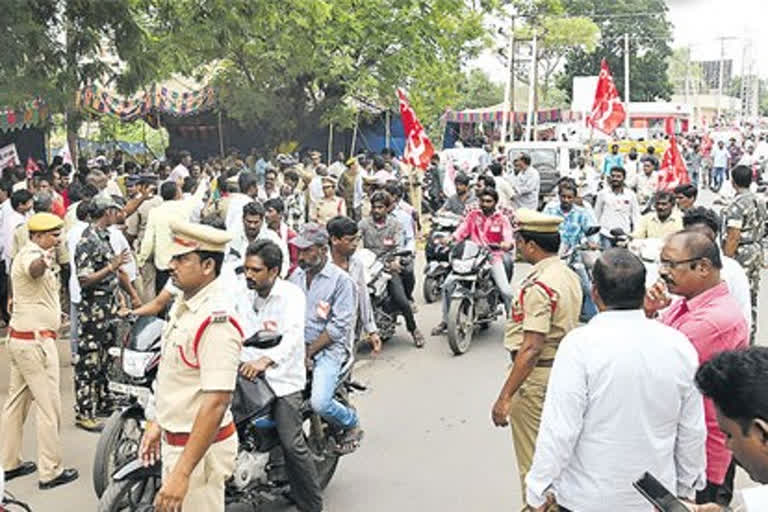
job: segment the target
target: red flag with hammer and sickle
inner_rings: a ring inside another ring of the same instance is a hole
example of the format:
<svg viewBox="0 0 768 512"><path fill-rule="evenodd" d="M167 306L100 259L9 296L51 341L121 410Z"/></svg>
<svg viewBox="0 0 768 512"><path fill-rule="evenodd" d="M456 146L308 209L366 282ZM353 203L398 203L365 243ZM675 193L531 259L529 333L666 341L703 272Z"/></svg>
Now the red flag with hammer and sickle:
<svg viewBox="0 0 768 512"><path fill-rule="evenodd" d="M408 99L404 91L398 87L397 92L400 106L401 118L406 138L406 143L404 153L404 162L424 170L429 166L430 160L435 151L433 146L409 103Z"/></svg>
<svg viewBox="0 0 768 512"><path fill-rule="evenodd" d="M601 65L601 70L598 79L594 103L590 114L587 118L587 125L610 135L625 120L626 112L620 98L608 66L607 60L603 59Z"/></svg>

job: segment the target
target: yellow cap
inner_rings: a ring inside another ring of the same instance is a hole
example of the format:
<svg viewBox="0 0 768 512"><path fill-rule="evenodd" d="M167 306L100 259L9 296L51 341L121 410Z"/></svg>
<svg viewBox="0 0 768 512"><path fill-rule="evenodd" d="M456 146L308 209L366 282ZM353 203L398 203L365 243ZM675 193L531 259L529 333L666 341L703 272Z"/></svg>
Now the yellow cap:
<svg viewBox="0 0 768 512"><path fill-rule="evenodd" d="M43 212L32 215L27 222L28 232L42 232L49 231L61 228L63 225L63 220L56 215Z"/></svg>
<svg viewBox="0 0 768 512"><path fill-rule="evenodd" d="M227 232L211 226L183 221L176 220L170 223L170 228L172 232L172 240L171 255L176 256L195 251L225 252L226 245L233 238Z"/></svg>
<svg viewBox="0 0 768 512"><path fill-rule="evenodd" d="M563 219L559 217L545 214L530 209L520 208L514 213L519 226L519 230L537 233L557 233L560 225Z"/></svg>

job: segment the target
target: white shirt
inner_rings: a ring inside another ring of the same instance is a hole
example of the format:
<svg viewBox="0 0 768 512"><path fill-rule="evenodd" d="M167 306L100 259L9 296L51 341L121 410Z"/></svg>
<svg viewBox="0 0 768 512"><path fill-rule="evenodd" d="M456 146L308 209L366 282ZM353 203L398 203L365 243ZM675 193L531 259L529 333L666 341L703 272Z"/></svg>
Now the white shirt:
<svg viewBox="0 0 768 512"><path fill-rule="evenodd" d="M173 168L166 181L172 181L179 182L183 180L190 175L190 171L183 164L179 163L176 167Z"/></svg>
<svg viewBox="0 0 768 512"><path fill-rule="evenodd" d="M229 244L225 254L228 261L232 261L237 266L243 265L245 260L247 248L249 244L243 228L239 233L235 235ZM265 239L273 242L278 245L283 256L283 260L280 274L284 279L287 274L290 264L289 254L287 244L275 231L271 230L266 227L265 221L257 238L257 240ZM239 258L229 251L235 250L239 256Z"/></svg>
<svg viewBox="0 0 768 512"><path fill-rule="evenodd" d="M233 234L233 237L238 236L244 231L243 224L243 209L245 205L255 200L244 193L233 193L230 197L225 222L226 228L229 233Z"/></svg>
<svg viewBox="0 0 768 512"><path fill-rule="evenodd" d="M723 266L721 270L721 278L728 286L730 292L740 305L743 314L747 322L748 331L751 329L751 304L750 287L748 279L744 270L738 262L732 258L725 256L721 251L721 258Z"/></svg>
<svg viewBox="0 0 768 512"><path fill-rule="evenodd" d="M713 167L718 168L728 168L728 161L730 158L730 153L727 148L723 147L721 150L718 145L712 152L713 156Z"/></svg>
<svg viewBox="0 0 768 512"><path fill-rule="evenodd" d="M652 172L650 176L646 175L644 172L640 172L636 179L636 186L638 202L645 204L649 198L655 194L658 188L659 176L657 172Z"/></svg>
<svg viewBox="0 0 768 512"><path fill-rule="evenodd" d="M698 366L698 355L684 334L647 318L641 310L601 312L585 326L573 330L561 342L549 380L532 466L526 478L526 502L535 508L545 503L545 493L553 491L559 505L578 512L649 512L653 509L631 485L647 470L676 495L693 498L697 487L703 487L706 480L706 431L702 396L695 387L694 376Z"/></svg>
<svg viewBox="0 0 768 512"><path fill-rule="evenodd" d="M494 176L494 180L496 185L496 190L499 195L499 200L498 205L502 208L512 208L512 199L515 194L515 190L506 177L502 176Z"/></svg>
<svg viewBox="0 0 768 512"><path fill-rule="evenodd" d="M129 281L134 282L138 275L138 271L136 261L130 245L123 233L117 226L109 226L108 230L110 238L110 244L115 254L118 255L127 250L129 254L129 261L119 267L122 270L128 275ZM69 254L75 254L73 251Z"/></svg>
<svg viewBox="0 0 768 512"><path fill-rule="evenodd" d="M595 208L595 213L596 219L601 228L601 234L609 236L612 229L619 228L623 229L625 233L630 234L633 230L634 226L638 225L640 217L640 212L637 200L634 193L625 187L621 193L617 194L610 187L601 190L597 197Z"/></svg>
<svg viewBox="0 0 768 512"><path fill-rule="evenodd" d="M70 229L67 234L67 246L70 256L70 276L68 284L71 302L80 303L81 297L81 289L77 275L75 259L76 247L81 238L83 233L88 226L88 223L77 219Z"/></svg>
<svg viewBox="0 0 768 512"><path fill-rule="evenodd" d="M322 176L317 175L310 181L309 188L309 193L310 203L314 204L320 200L324 197L322 186Z"/></svg>
<svg viewBox="0 0 768 512"><path fill-rule="evenodd" d="M10 208L3 217L2 225L0 228L0 244L2 244L2 255L5 262L6 268L10 276L11 252L13 235L17 227L25 222L27 217L18 212L12 208Z"/></svg>
<svg viewBox="0 0 768 512"><path fill-rule="evenodd" d="M262 298L256 294L253 304L253 321L258 330L271 330L282 334L282 342L272 349L262 350L251 347L243 347L241 354L241 362L253 361L265 356L272 360L275 364L266 370L266 379L277 396L281 397L304 390L306 380L304 330L306 298L300 288L285 280L277 279L268 297Z"/></svg>

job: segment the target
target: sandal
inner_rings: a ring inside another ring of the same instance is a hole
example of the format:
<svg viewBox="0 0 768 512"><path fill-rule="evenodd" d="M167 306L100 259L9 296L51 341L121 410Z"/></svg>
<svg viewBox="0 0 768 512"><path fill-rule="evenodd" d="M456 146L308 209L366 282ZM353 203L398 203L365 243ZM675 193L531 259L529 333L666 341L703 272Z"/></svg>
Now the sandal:
<svg viewBox="0 0 768 512"><path fill-rule="evenodd" d="M335 451L339 456L350 454L357 450L364 435L364 431L357 425L344 432L341 438L337 443Z"/></svg>
<svg viewBox="0 0 768 512"><path fill-rule="evenodd" d="M442 322L432 329L431 334L433 336L439 336L445 334L447 331L447 324L444 322Z"/></svg>

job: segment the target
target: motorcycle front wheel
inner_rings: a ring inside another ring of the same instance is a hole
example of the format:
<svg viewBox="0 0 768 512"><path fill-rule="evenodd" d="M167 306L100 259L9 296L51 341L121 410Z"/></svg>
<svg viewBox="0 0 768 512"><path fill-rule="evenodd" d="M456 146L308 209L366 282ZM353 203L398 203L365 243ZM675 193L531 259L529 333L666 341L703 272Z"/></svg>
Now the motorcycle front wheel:
<svg viewBox="0 0 768 512"><path fill-rule="evenodd" d="M106 423L99 439L94 457L93 472L93 486L97 497L101 497L110 483L114 472L119 469L126 463L136 458L143 433L141 413L137 409L134 414L129 412L115 411Z"/></svg>
<svg viewBox="0 0 768 512"><path fill-rule="evenodd" d="M440 296L440 284L437 278L429 276L431 277L425 277L423 284L423 292L424 298L426 303L431 304L438 300Z"/></svg>
<svg viewBox="0 0 768 512"><path fill-rule="evenodd" d="M158 476L151 476L145 479L137 480L129 479L113 482L109 485L99 501L97 510L100 512L142 512L148 510L153 510L152 505L154 501L155 497L161 486L161 478Z"/></svg>
<svg viewBox="0 0 768 512"><path fill-rule="evenodd" d="M455 355L462 355L469 349L474 331L474 306L470 300L465 297L460 299L452 299L450 303L447 321L447 334L449 345Z"/></svg>

